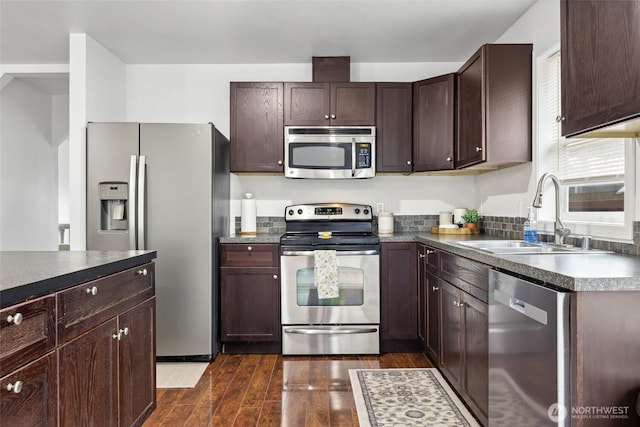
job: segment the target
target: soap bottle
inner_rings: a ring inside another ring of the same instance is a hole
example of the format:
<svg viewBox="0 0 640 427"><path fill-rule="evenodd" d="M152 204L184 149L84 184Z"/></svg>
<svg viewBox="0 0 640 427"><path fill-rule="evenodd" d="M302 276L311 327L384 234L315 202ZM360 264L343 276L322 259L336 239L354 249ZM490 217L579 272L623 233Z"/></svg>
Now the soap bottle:
<svg viewBox="0 0 640 427"><path fill-rule="evenodd" d="M537 243L537 223L534 217L533 207L528 207L528 215L523 227L524 231L524 241L527 243Z"/></svg>

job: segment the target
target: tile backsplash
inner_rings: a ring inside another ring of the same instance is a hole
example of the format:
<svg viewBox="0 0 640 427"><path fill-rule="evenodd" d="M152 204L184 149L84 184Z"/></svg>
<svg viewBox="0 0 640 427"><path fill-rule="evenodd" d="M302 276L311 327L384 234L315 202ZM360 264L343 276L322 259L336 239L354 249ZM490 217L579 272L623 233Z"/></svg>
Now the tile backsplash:
<svg viewBox="0 0 640 427"><path fill-rule="evenodd" d="M523 239L523 224L526 218L516 217L484 216L482 221L479 225L483 233L501 238L518 240ZM408 232L429 233L432 226L438 225L439 215L394 215L394 233ZM593 248L613 251L619 253L640 256L640 222L636 221L633 226L633 243L623 243L605 240L593 239ZM285 222L283 217L257 217L256 227L259 234L283 234L285 230ZM577 246L581 245L582 238L569 236L566 240L567 243ZM541 241L553 241L553 234L538 233ZM240 217L235 217L235 233L239 235L241 222ZM373 218L373 229L377 230L377 217Z"/></svg>

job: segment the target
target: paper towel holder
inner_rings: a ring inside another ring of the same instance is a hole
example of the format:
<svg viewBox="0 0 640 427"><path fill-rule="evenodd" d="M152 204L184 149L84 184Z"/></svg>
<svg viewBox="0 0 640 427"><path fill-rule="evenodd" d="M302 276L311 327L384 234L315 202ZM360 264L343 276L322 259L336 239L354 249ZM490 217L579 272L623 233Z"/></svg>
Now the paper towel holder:
<svg viewBox="0 0 640 427"><path fill-rule="evenodd" d="M253 194L248 192L244 196L246 197L241 200L241 229L240 233L241 237L255 237L257 233L256 228L256 202L253 198Z"/></svg>

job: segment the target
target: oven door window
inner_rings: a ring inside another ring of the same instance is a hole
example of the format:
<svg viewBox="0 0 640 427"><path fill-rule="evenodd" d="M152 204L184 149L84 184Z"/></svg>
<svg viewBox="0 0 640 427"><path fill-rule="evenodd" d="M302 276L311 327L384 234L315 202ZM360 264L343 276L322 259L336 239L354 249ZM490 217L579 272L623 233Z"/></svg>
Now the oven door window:
<svg viewBox="0 0 640 427"><path fill-rule="evenodd" d="M291 143L289 146L289 167L295 168L312 169L352 169L352 143Z"/></svg>
<svg viewBox="0 0 640 427"><path fill-rule="evenodd" d="M296 270L296 294L298 306L362 306L364 303L364 271L358 268L338 266L339 295L337 298L325 299L319 299L315 280L313 268L304 268Z"/></svg>

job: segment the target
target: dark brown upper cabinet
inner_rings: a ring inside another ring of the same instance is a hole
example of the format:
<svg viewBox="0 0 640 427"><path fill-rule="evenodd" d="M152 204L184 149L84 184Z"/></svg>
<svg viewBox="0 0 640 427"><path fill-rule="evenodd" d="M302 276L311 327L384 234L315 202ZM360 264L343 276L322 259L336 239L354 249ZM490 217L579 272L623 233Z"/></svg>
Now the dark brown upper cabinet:
<svg viewBox="0 0 640 427"><path fill-rule="evenodd" d="M231 102L230 115L230 172L284 172L283 161L284 156L283 91L283 83L255 82L230 82L230 98Z"/></svg>
<svg viewBox="0 0 640 427"><path fill-rule="evenodd" d="M561 0L561 86L562 134L569 136L580 134L588 131L599 130L582 136L637 136L640 130L640 1L609 1Z"/></svg>
<svg viewBox="0 0 640 427"><path fill-rule="evenodd" d="M448 170L454 169L454 146L455 130L454 126L455 108L455 87L456 75L454 73L415 82L413 86L413 172Z"/></svg>
<svg viewBox="0 0 640 427"><path fill-rule="evenodd" d="M531 161L532 131L532 44L485 44L458 70L456 135L455 150L455 168L491 169Z"/></svg>
<svg viewBox="0 0 640 427"><path fill-rule="evenodd" d="M380 82L376 86L376 172L412 173L412 83L406 83Z"/></svg>
<svg viewBox="0 0 640 427"><path fill-rule="evenodd" d="M284 83L285 98L284 107L285 114L284 123L287 126L363 125L370 126L375 125L375 83L355 83L351 82L337 83L322 83L304 82L302 83Z"/></svg>

